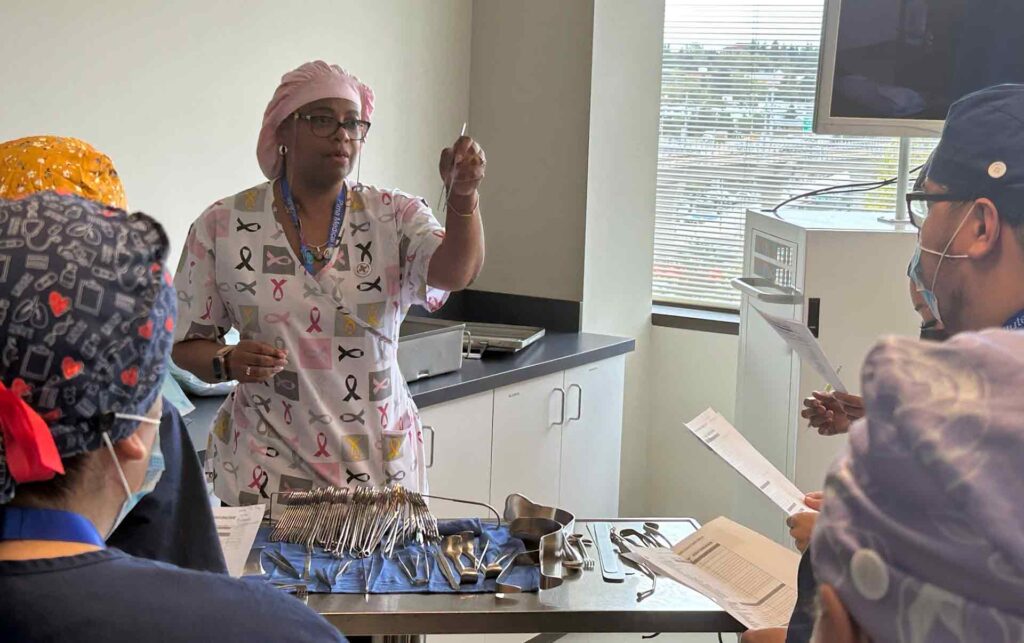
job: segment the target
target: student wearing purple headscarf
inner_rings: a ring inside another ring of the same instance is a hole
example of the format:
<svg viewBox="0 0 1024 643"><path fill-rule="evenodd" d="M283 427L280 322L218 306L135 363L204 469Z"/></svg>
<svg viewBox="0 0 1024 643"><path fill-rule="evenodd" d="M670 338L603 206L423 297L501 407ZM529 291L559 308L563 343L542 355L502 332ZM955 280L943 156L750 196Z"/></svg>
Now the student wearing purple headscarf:
<svg viewBox="0 0 1024 643"><path fill-rule="evenodd" d="M835 643L862 641L910 643L1014 643L1024 640L1024 480L1019 474L1024 460L1024 334L1003 330L961 334L942 345L900 339L883 340L867 357L862 375L868 415L853 426L847 451L834 463L826 482L824 503L811 546L814 571L819 583L819 612L812 641Z"/></svg>
<svg viewBox="0 0 1024 643"><path fill-rule="evenodd" d="M469 137L461 137L441 154L439 173L448 189L446 228L441 226L424 200L401 192L365 185L359 181L358 160L369 140L375 96L368 86L339 67L316 60L286 74L266 110L257 148L257 160L268 181L213 204L192 226L176 276L180 320L173 351L175 363L209 381L232 379L240 382L216 420L207 452L217 496L230 505L267 503L274 492L333 485L338 487L398 483L413 491L427 491L424 438L418 412L396 362L399 327L412 304L435 310L442 306L449 291L463 289L478 275L485 254L478 191L486 166L483 150ZM235 347L224 345L224 333L234 326L243 340Z"/></svg>

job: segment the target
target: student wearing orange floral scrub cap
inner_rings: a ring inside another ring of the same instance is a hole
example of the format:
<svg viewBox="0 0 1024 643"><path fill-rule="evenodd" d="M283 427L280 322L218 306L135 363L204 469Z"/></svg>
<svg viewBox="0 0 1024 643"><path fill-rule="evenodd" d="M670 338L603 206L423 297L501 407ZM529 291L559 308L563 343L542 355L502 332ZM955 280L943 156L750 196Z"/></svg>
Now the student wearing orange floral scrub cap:
<svg viewBox="0 0 1024 643"><path fill-rule="evenodd" d="M73 194L118 209L127 209L127 203L124 187L110 158L85 141L69 137L49 136L30 136L0 143L0 199L15 200L38 192L50 190L62 194Z"/></svg>

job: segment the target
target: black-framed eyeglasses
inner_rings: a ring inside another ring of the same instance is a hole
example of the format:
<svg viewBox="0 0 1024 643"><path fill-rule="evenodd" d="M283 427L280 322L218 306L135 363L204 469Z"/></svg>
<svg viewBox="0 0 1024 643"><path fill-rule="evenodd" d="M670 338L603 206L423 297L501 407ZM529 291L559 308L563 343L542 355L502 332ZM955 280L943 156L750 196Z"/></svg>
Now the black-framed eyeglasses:
<svg viewBox="0 0 1024 643"><path fill-rule="evenodd" d="M311 131L316 137L329 138L341 129L345 130L349 138L355 141L364 141L372 123L364 120L349 118L340 121L332 115L308 114L303 114L296 112L294 118L305 120L309 125Z"/></svg>
<svg viewBox="0 0 1024 643"><path fill-rule="evenodd" d="M911 223L920 230L928 215L929 209L933 203L946 202L965 202L974 200L979 197L956 194L936 193L929 193L922 191L914 191L906 193L906 205Z"/></svg>

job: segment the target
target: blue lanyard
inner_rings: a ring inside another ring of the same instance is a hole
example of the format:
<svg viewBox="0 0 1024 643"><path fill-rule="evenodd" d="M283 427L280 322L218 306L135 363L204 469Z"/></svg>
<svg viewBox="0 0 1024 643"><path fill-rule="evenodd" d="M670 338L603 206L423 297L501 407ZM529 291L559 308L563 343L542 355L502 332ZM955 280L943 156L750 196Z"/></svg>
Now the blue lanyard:
<svg viewBox="0 0 1024 643"><path fill-rule="evenodd" d="M1003 328L1009 330L1015 330L1024 329L1024 310L1021 310L1011 317L1003 324Z"/></svg>
<svg viewBox="0 0 1024 643"><path fill-rule="evenodd" d="M0 541L27 540L37 540L75 542L94 545L101 548L105 547L105 542L91 522L79 514L58 510L16 507L0 508Z"/></svg>
<svg viewBox="0 0 1024 643"><path fill-rule="evenodd" d="M305 240L302 231L297 209L295 205L288 181L284 175L280 181L283 200L298 234L300 245L300 254L307 272L311 275L315 275L314 257ZM333 212L327 247L332 248L336 247L345 214L347 195L347 184L344 184L337 198Z"/></svg>

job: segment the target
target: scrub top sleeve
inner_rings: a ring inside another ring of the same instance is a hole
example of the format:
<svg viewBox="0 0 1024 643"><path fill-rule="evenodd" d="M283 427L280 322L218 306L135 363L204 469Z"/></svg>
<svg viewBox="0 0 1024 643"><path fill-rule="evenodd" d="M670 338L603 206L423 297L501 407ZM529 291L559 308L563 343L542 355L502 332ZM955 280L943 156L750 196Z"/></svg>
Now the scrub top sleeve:
<svg viewBox="0 0 1024 643"><path fill-rule="evenodd" d="M441 308L447 300L449 292L431 287L427 283L428 271L431 258L444 239L444 229L423 200L412 197L405 197L396 201L398 205L398 213L401 283L401 302L403 309L413 305L419 305L432 312Z"/></svg>
<svg viewBox="0 0 1024 643"><path fill-rule="evenodd" d="M223 223L229 220L231 210L217 203L205 211L193 224L189 232L174 279L174 286L178 294L178 319L175 329L175 343L192 339L206 339L223 342L223 336L232 325L229 314L218 289L216 274L216 239L227 235Z"/></svg>

